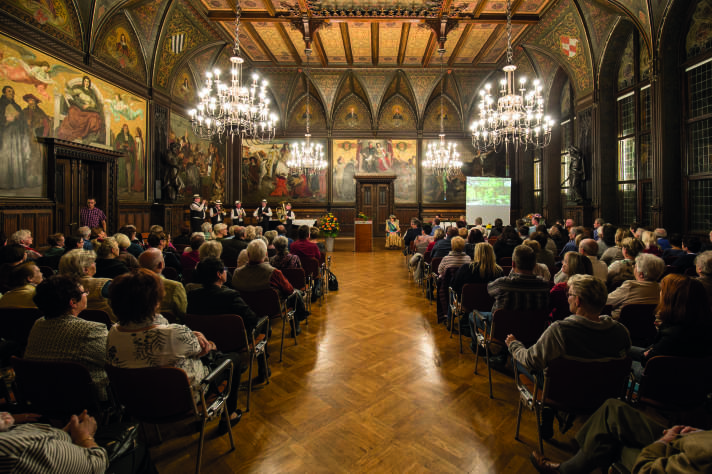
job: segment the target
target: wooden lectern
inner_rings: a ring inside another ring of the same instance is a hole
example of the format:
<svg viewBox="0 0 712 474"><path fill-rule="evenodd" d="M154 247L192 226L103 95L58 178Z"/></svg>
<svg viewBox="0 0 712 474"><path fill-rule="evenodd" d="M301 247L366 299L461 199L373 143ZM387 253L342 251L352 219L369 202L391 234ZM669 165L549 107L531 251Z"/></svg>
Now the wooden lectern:
<svg viewBox="0 0 712 474"><path fill-rule="evenodd" d="M372 251L372 241L373 237L372 232L372 221L354 221L355 227L354 250L356 252L368 252Z"/></svg>

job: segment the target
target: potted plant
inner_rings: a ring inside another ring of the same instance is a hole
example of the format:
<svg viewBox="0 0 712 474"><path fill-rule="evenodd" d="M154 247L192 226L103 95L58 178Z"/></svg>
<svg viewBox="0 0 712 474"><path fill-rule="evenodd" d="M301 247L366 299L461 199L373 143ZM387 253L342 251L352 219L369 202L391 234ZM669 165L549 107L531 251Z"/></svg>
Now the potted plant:
<svg viewBox="0 0 712 474"><path fill-rule="evenodd" d="M333 251L334 245L334 238L339 235L340 225L338 220L332 213L328 213L320 218L318 227L320 231L325 237L325 246L327 251L329 252Z"/></svg>

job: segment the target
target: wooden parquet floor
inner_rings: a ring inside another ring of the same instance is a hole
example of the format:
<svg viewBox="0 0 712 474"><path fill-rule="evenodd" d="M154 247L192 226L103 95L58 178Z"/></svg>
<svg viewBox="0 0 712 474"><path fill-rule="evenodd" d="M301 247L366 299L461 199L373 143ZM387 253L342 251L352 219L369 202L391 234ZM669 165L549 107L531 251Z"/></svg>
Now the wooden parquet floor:
<svg viewBox="0 0 712 474"><path fill-rule="evenodd" d="M284 472L335 473L348 472L535 472L527 457L537 444L533 413L523 413L521 441L514 440L518 396L511 376L493 371L494 399L489 399L486 366L480 361L479 375L474 375L474 356L466 344L460 355L456 336L451 339L444 326L436 323L435 304L431 305L408 275L401 252L376 249L370 253L353 253L353 239L338 239L332 257L332 271L339 277L339 291L329 293L323 302L314 304L308 326L303 324L298 346L286 338L283 363L278 363L279 330L275 330L270 347L271 383L253 394L251 410L233 430L237 449L230 454L228 437L216 437L217 422L208 425L203 464L204 473L250 472L271 473ZM193 473L198 435L180 434L151 449L152 457L161 473ZM549 444L545 446L548 457L565 460L570 455ZM245 393L241 392L240 406L244 407Z"/></svg>

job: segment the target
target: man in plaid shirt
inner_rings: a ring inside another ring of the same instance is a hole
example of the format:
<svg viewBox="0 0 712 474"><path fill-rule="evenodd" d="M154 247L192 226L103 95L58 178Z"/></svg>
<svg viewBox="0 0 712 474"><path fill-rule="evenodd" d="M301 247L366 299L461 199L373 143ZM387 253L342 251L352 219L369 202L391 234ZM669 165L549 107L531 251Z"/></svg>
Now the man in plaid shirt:
<svg viewBox="0 0 712 474"><path fill-rule="evenodd" d="M80 209L80 218L81 226L85 226L91 229L101 226L106 232L106 216L103 211L95 207L97 201L93 198L89 198L87 202L87 207Z"/></svg>

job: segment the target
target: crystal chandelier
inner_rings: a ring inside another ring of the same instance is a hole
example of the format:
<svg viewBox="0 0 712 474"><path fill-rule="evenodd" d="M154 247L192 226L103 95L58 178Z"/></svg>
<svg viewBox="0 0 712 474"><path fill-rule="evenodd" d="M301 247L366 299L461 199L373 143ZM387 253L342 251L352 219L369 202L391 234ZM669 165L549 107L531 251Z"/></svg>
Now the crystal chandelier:
<svg viewBox="0 0 712 474"><path fill-rule="evenodd" d="M492 86L488 83L480 93L481 99L479 104L480 118L471 125L473 147L482 152L491 149L497 150L503 144L507 147L512 143L517 149L520 144L526 148L541 148L549 145L551 138L551 131L554 121L548 116L543 116L544 102L541 94L542 88L538 79L533 80L533 88L527 91L525 77L520 78L518 92L515 92L514 72L517 66L513 64L511 9L511 0L507 0L507 64L503 69L506 77L500 81L499 97L496 104L490 92Z"/></svg>
<svg viewBox="0 0 712 474"><path fill-rule="evenodd" d="M305 50L307 61L305 72L306 94L306 126L305 141L293 144L291 156L286 163L292 173L309 175L318 173L327 168L327 162L324 157L323 146L319 143L315 144L311 142L310 126L310 118L311 114L310 103L309 78L309 57L312 51L308 46Z"/></svg>
<svg viewBox="0 0 712 474"><path fill-rule="evenodd" d="M456 149L458 144L451 142L445 142L444 123L443 90L445 79L443 72L444 62L444 49L440 48L438 51L440 55L441 67L440 112L440 130L438 142L430 142L427 147L424 160L422 166L426 169L430 169L434 175L443 176L441 175L454 176L460 174L463 163L460 159L460 155Z"/></svg>
<svg viewBox="0 0 712 474"><path fill-rule="evenodd" d="M192 130L202 139L220 138L223 134L255 141L269 141L274 137L277 115L269 110L270 100L267 96L267 81L259 81L258 74L253 74L251 83L243 82L242 69L244 61L240 53L239 32L241 10L238 3L236 8L235 35L229 82L221 82L219 69L206 72L205 87L198 93L199 99L196 109L190 111Z"/></svg>

